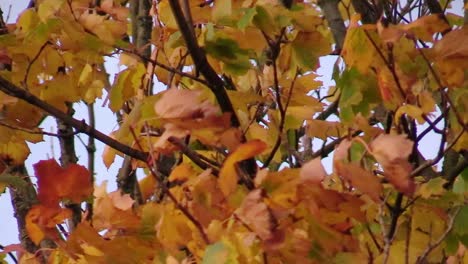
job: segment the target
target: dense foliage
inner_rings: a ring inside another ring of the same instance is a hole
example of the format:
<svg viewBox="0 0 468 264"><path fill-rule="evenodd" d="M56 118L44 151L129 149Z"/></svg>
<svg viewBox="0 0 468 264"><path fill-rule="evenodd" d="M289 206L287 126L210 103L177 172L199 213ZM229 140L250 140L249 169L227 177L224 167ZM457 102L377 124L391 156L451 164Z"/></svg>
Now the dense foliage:
<svg viewBox="0 0 468 264"><path fill-rule="evenodd" d="M35 0L19 16L15 24L0 23L0 188L9 188L20 233L21 245L6 246L0 256L7 258L17 251L20 263L416 263L468 263L465 247L468 243L468 151L467 115L468 31L461 1L413 0L401 1L313 0L309 1L245 0ZM118 155L125 158L117 178L118 190L108 193L105 185L94 186L94 138L108 145L104 153L97 153L109 167ZM61 162L46 157L35 165L30 177L23 164L30 153L27 142L36 143L49 135L60 138ZM96 130L92 110L95 99L106 97L106 104L119 120L120 127L109 136ZM73 142L78 133L88 134L88 164L78 164ZM333 63L332 86L323 83L317 73L323 56ZM73 119L74 104L84 101L90 111L89 122ZM53 134L38 128L47 115L57 118L58 134ZM118 59L121 71L114 77L108 75L109 58ZM333 157L332 174L327 173L322 163L328 157ZM134 172L140 167L148 175L139 181ZM430 137L434 145L422 147L421 140ZM434 149L435 156L428 156L424 148ZM447 11L453 5L461 10Z"/></svg>

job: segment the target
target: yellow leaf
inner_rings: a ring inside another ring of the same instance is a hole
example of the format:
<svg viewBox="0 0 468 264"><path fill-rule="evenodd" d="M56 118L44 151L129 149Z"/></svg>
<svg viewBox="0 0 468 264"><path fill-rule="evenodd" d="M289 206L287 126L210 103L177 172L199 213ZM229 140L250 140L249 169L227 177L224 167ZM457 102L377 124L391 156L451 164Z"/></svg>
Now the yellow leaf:
<svg viewBox="0 0 468 264"><path fill-rule="evenodd" d="M155 227L157 234L158 239L166 246L170 249L177 250L182 246L184 246L193 238L192 231L190 227L190 221L178 211L174 209L172 205L167 205L163 216Z"/></svg>
<svg viewBox="0 0 468 264"><path fill-rule="evenodd" d="M45 0L40 3L40 5L38 5L38 9L37 13L42 22L45 22L57 12L65 1L63 0Z"/></svg>
<svg viewBox="0 0 468 264"><path fill-rule="evenodd" d="M37 210L30 210L27 215L26 218L26 228L29 238L37 245L45 238L45 234L36 222L36 220L39 216L40 212Z"/></svg>
<svg viewBox="0 0 468 264"><path fill-rule="evenodd" d="M404 114L406 114L415 119L416 119L419 124L424 124L425 122L423 115L424 114L422 109L416 106L407 104L409 105L406 105L399 107L395 114L395 119L399 124L400 117Z"/></svg>
<svg viewBox="0 0 468 264"><path fill-rule="evenodd" d="M84 244L80 244L80 246L83 250L85 254L92 256L98 257L106 255L102 251L95 247L87 244L88 243L82 243Z"/></svg>
<svg viewBox="0 0 468 264"><path fill-rule="evenodd" d="M177 30L178 28L177 23L172 13L172 11L169 4L169 1L160 1L157 7L158 9L159 18L164 24L167 28L173 30Z"/></svg>
<svg viewBox="0 0 468 264"><path fill-rule="evenodd" d="M257 139L258 140L253 140L241 145L232 153L228 156L223 165L220 171L219 175L218 182L223 193L226 196L234 192L237 186L238 177L237 172L237 163L243 160L251 158L261 153L266 149L267 145L262 141Z"/></svg>
<svg viewBox="0 0 468 264"><path fill-rule="evenodd" d="M154 194L157 182L153 175L149 174L139 181L139 185L140 191L142 195L143 200L145 201L151 197Z"/></svg>
<svg viewBox="0 0 468 264"><path fill-rule="evenodd" d="M419 94L418 95L418 100L421 106L421 111L422 109L423 113L428 114L435 111L435 107L436 103L430 92L426 91L424 91Z"/></svg>
<svg viewBox="0 0 468 264"><path fill-rule="evenodd" d="M443 186L446 182L446 180L441 178L435 178L426 183L423 184L418 188L417 193L421 197L426 199L432 196L435 196L444 194L447 190L445 190Z"/></svg>
<svg viewBox="0 0 468 264"><path fill-rule="evenodd" d="M89 83L90 80L91 82L92 76L91 74L93 70L91 65L90 64L86 64L83 68L83 69L81 73L78 81L78 85L85 85Z"/></svg>
<svg viewBox="0 0 468 264"><path fill-rule="evenodd" d="M341 123L337 122L318 120L314 119L312 120L307 120L306 132L308 136L320 138L320 139L325 140L329 137L339 137L340 135L340 131L342 127Z"/></svg>
<svg viewBox="0 0 468 264"><path fill-rule="evenodd" d="M451 28L449 24L441 16L437 14L432 15L424 16L420 18L413 22L403 26L402 28L414 34L418 38L422 39L424 41L432 41L435 33L443 32Z"/></svg>
<svg viewBox="0 0 468 264"><path fill-rule="evenodd" d="M368 34L366 34L365 29L361 27L350 27L347 32L343 47L342 53L341 53L348 67L356 67L360 73L367 73L378 56L375 49L372 43L368 38Z"/></svg>
<svg viewBox="0 0 468 264"><path fill-rule="evenodd" d="M173 169L168 179L171 182L175 182L182 183L188 180L194 176L195 176L195 172L193 168L193 167L186 163L182 163Z"/></svg>
<svg viewBox="0 0 468 264"><path fill-rule="evenodd" d="M231 0L217 0L214 4L214 6L212 10L212 18L215 22L219 22L222 19L230 16L232 12L232 4Z"/></svg>

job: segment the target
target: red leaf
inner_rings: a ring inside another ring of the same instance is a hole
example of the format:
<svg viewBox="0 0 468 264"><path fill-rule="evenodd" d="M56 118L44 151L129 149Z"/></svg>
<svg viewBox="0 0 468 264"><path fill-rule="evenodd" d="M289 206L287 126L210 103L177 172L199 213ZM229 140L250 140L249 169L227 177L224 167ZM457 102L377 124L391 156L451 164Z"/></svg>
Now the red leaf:
<svg viewBox="0 0 468 264"><path fill-rule="evenodd" d="M41 203L48 206L53 206L63 199L68 199L76 203L81 202L92 194L93 187L91 183L91 179L89 171L83 166L75 164L71 164L65 168L63 168L53 159L48 160L44 160L34 164L35 173L38 179L38 198Z"/></svg>

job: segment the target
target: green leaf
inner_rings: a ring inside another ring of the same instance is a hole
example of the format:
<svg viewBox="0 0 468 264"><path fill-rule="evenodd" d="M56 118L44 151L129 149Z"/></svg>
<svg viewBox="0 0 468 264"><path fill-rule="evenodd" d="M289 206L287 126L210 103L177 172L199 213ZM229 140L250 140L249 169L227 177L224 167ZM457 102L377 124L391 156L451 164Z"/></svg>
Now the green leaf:
<svg viewBox="0 0 468 264"><path fill-rule="evenodd" d="M464 205L459 212L456 217L454 221L453 232L461 236L466 235L468 234L468 224L467 226L468 220L468 205Z"/></svg>
<svg viewBox="0 0 468 264"><path fill-rule="evenodd" d="M237 23L237 28L241 30L241 31L245 31L243 30L252 23L253 19L257 13L257 10L254 8L250 8L242 10L244 13L240 20Z"/></svg>
<svg viewBox="0 0 468 264"><path fill-rule="evenodd" d="M26 187L27 186L26 182L25 182L18 176L7 173L4 173L0 174L0 186L10 186L17 189L21 189ZM3 193L4 189L2 190L0 187L0 193Z"/></svg>
<svg viewBox="0 0 468 264"><path fill-rule="evenodd" d="M241 49L237 43L231 39L219 37L212 41L206 41L205 45L205 49L208 54L221 61L225 64L224 70L228 73L234 74L238 75L245 74L251 66L246 50Z"/></svg>
<svg viewBox="0 0 468 264"><path fill-rule="evenodd" d="M208 246L205 252L202 263L205 264L233 264L238 263L237 258L237 253L229 247L222 242L218 242L216 243Z"/></svg>
<svg viewBox="0 0 468 264"><path fill-rule="evenodd" d="M355 114L360 113L367 117L373 107L379 102L379 96L376 84L376 80L367 75L362 75L356 68L352 68L349 70L345 70L337 80L336 79L337 85L341 92L340 102L339 105L341 110L340 115L343 119L342 121L351 122Z"/></svg>
<svg viewBox="0 0 468 264"><path fill-rule="evenodd" d="M276 32L275 29L275 25L273 19L265 8L261 6L257 6L256 9L256 13L253 19L253 23L261 30L265 32L265 33L269 35Z"/></svg>
<svg viewBox="0 0 468 264"><path fill-rule="evenodd" d="M324 56L330 52L330 44L319 31L315 31L313 32L299 32L298 34L292 43L292 47L294 58L298 65L304 69L302 70L314 70L318 65L318 60L320 56Z"/></svg>

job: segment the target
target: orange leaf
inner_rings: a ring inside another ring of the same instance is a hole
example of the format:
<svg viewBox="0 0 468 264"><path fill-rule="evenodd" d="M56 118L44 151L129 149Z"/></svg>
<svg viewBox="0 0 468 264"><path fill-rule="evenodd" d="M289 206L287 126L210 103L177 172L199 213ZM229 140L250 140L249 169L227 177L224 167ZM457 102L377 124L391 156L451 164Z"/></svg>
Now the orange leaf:
<svg viewBox="0 0 468 264"><path fill-rule="evenodd" d="M410 178L411 166L407 160L413 149L413 142L402 135L390 135L382 134L373 141L370 145L372 150L372 154L379 163L383 166L385 173L385 177L400 191L411 197L415 190L414 180Z"/></svg>
<svg viewBox="0 0 468 264"><path fill-rule="evenodd" d="M374 175L370 172L364 169L360 166L356 164L350 163L345 163L348 159L348 155L349 149L352 145L352 141L345 139L339 145L335 151L333 165L334 163L334 169L337 174L346 180L350 182L351 185L360 191L364 193L369 195L373 200L378 201L380 200L380 195L382 191L382 186L379 179Z"/></svg>
<svg viewBox="0 0 468 264"><path fill-rule="evenodd" d="M47 236L55 237L56 235L55 225L62 223L66 219L70 218L72 213L69 209L60 208L58 205L53 207L48 207L40 204L32 207L28 212L26 216L26 229L31 240L37 245Z"/></svg>
<svg viewBox="0 0 468 264"><path fill-rule="evenodd" d="M239 146L235 151L228 156L223 165L220 171L219 175L218 182L222 191L225 196L227 196L232 193L235 189L237 185L238 178L236 168L236 164L241 161L248 159L263 152L267 148L267 144L260 140L256 139L248 142Z"/></svg>
<svg viewBox="0 0 468 264"><path fill-rule="evenodd" d="M348 163L344 163L340 161L335 161L334 166L336 173L345 179L349 181L351 185L360 191L368 195L375 201L379 201L382 190L382 186L378 177L377 177L370 172L364 169L356 164Z"/></svg>
<svg viewBox="0 0 468 264"><path fill-rule="evenodd" d="M92 189L91 178L88 170L83 166L75 164L69 164L66 168L62 168L53 158L49 160L44 160L40 161L34 165L35 173L38 179L38 198L41 203L45 205L53 205L57 203L62 199L69 199L74 202L77 203L81 202L92 194Z"/></svg>

